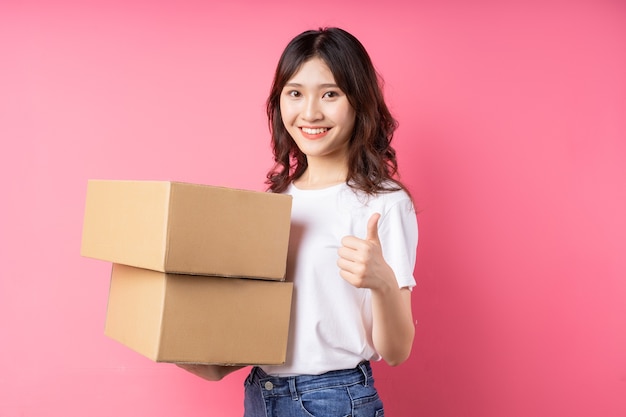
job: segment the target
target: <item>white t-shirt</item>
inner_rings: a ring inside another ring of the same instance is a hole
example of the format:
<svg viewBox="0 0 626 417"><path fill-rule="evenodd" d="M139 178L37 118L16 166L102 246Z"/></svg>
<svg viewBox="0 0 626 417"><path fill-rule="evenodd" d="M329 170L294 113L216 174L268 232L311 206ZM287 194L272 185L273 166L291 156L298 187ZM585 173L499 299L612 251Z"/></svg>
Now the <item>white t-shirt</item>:
<svg viewBox="0 0 626 417"><path fill-rule="evenodd" d="M340 277L337 262L342 237L352 235L361 238L366 238L368 220L373 213L381 213L378 228L384 258L394 271L399 287L412 287L416 284L413 275L418 237L416 216L412 202L405 191L398 191L371 196L355 191L345 183L318 190L300 190L292 184L285 193L293 196L290 237L286 280L294 282L294 292L286 364L278 366L261 366L265 372L272 375L320 374L332 370L353 368L364 360L381 360L372 344L372 314L370 289L358 289Z"/></svg>

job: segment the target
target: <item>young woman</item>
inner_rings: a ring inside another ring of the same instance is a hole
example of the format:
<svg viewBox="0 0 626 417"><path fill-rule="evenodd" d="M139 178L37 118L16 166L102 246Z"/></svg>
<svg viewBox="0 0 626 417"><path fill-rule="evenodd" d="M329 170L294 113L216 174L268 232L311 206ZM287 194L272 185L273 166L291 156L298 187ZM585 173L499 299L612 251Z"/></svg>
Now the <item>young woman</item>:
<svg viewBox="0 0 626 417"><path fill-rule="evenodd" d="M245 417L277 416L286 417L383 416L383 406L374 385L370 361L383 359L392 366L402 363L410 354L414 333L410 299L417 243L417 222L411 198L405 188L397 179L397 161L391 142L396 125L384 101L379 78L364 47L353 35L338 27L303 32L288 44L279 61L267 105L275 163L266 180L270 191L293 195L292 220L288 259L287 280L294 282L294 299L287 358L285 365L253 367L245 383ZM207 379L216 380L238 368L210 366L185 366L190 371Z"/></svg>

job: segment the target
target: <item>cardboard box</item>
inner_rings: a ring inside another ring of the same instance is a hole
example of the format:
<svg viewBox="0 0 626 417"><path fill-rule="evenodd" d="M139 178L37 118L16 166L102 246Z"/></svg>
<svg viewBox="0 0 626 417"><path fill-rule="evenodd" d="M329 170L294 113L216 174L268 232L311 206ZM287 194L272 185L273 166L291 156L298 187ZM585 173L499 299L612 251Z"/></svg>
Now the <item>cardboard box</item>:
<svg viewBox="0 0 626 417"><path fill-rule="evenodd" d="M282 364L285 360L293 284L288 282L170 274L122 265L114 264L112 270L105 334L141 354L157 362L245 365L256 364Z"/></svg>
<svg viewBox="0 0 626 417"><path fill-rule="evenodd" d="M284 280L291 214L291 196L270 193L167 181L122 181L90 180L88 184L82 238L81 255L111 262L171 273L258 278L272 280Z"/></svg>

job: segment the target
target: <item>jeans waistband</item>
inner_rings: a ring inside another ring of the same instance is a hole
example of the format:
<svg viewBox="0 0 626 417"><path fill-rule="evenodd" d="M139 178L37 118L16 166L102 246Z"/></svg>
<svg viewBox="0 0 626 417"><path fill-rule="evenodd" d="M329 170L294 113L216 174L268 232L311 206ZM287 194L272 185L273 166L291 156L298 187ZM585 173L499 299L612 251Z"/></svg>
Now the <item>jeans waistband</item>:
<svg viewBox="0 0 626 417"><path fill-rule="evenodd" d="M260 367L254 367L248 377L248 381L253 384L259 384L264 396L290 396L296 400L299 393L327 388L360 384L366 385L373 383L372 371L369 361L365 361L360 363L357 367L351 369L331 371L320 375L303 375L282 377L267 375Z"/></svg>

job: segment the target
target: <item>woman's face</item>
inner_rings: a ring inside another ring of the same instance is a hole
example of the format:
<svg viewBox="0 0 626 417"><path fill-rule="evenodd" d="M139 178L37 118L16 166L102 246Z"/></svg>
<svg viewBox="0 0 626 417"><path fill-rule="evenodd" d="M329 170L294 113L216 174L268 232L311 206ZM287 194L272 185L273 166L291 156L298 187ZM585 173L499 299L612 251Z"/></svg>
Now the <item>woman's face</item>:
<svg viewBox="0 0 626 417"><path fill-rule="evenodd" d="M283 123L300 150L306 155L310 163L312 158L346 158L348 145L355 123L356 114L344 92L336 85L334 77L327 65L319 58L312 58L304 63L291 79L284 85L280 99L280 106Z"/></svg>

